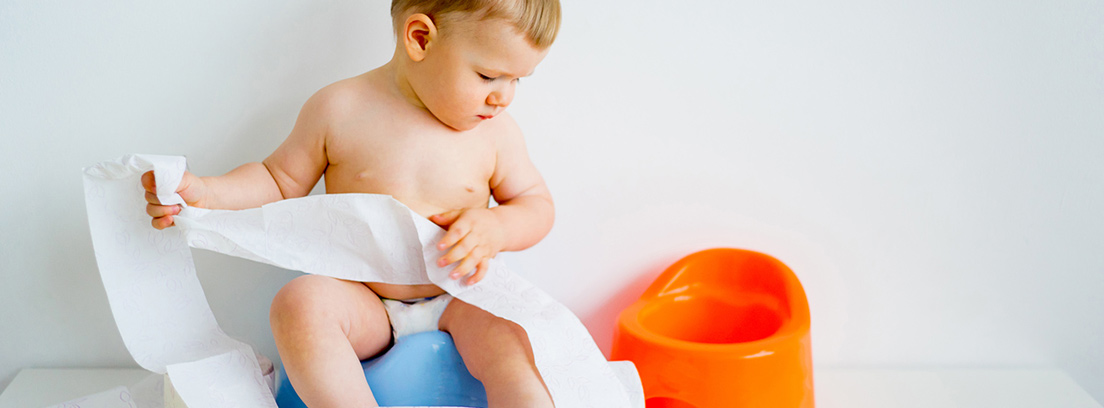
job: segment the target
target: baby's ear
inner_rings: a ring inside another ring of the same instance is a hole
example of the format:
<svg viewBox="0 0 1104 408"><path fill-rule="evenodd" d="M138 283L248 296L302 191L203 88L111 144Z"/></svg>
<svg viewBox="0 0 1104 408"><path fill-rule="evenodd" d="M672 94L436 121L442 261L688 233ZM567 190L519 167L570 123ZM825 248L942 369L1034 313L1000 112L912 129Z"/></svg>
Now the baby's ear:
<svg viewBox="0 0 1104 408"><path fill-rule="evenodd" d="M431 43L437 39L437 30L435 24L429 16L421 13L415 13L408 17L404 25L403 40L405 49L409 57L415 62L419 62L425 58L425 55Z"/></svg>

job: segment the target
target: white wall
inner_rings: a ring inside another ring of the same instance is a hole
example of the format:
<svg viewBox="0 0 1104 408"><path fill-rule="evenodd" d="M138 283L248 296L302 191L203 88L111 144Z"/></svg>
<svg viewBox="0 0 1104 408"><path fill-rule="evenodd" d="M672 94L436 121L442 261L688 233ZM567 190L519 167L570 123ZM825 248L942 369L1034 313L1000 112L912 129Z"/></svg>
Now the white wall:
<svg viewBox="0 0 1104 408"><path fill-rule="evenodd" d="M936 0L909 4L863 0L784 2L647 0L608 2L564 0L565 20L560 39L535 76L523 81L512 111L527 134L531 153L553 190L559 208L556 227L544 242L527 252L507 255L509 264L574 309L607 352L615 316L667 265L691 251L718 246L738 246L770 252L793 267L806 286L813 314L814 360L818 366L1055 366L1068 371L1099 400L1104 398L1104 139L1104 3L1089 0L1048 2ZM0 3L0 381L2 388L25 367L133 366L115 328L93 258L83 204L80 168L132 152L187 155L192 171L209 176L267 156L287 134L303 101L319 87L385 63L392 46L385 1L81 2L10 0ZM276 358L267 321L268 301L295 273L198 252L200 275L221 326Z"/></svg>

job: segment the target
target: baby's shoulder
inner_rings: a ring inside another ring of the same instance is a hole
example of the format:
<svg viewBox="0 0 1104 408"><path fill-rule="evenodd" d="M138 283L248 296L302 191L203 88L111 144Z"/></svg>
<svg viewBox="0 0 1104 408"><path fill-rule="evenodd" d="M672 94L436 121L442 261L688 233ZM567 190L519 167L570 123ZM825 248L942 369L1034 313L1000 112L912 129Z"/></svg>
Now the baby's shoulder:
<svg viewBox="0 0 1104 408"><path fill-rule="evenodd" d="M491 120L486 123L486 132L491 135L499 146L519 143L523 143L524 136L520 127L514 118L507 112L502 112Z"/></svg>
<svg viewBox="0 0 1104 408"><path fill-rule="evenodd" d="M375 101L378 97L378 92L367 79L362 76L358 76L335 82L322 88L312 95L304 105L303 111L328 120L336 120L347 118L351 115L360 115L371 111L371 106L380 106Z"/></svg>

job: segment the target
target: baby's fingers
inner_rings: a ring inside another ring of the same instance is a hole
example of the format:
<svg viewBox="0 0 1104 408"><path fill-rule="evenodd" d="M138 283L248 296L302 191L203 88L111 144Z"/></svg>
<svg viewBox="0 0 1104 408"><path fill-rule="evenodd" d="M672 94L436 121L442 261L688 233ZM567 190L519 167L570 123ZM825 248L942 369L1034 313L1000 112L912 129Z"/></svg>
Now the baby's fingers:
<svg viewBox="0 0 1104 408"><path fill-rule="evenodd" d="M460 263L450 274L450 278L454 279L458 279L466 275L475 267L477 263L482 257L470 256L466 256Z"/></svg>
<svg viewBox="0 0 1104 408"><path fill-rule="evenodd" d="M458 209L456 210L448 211L444 213L436 214L429 217L431 221L442 227L447 228L453 223L462 215L465 210L463 209Z"/></svg>
<svg viewBox="0 0 1104 408"><path fill-rule="evenodd" d="M141 183L144 189L148 192L156 192L155 182L155 178L152 170L148 171L141 176Z"/></svg>
<svg viewBox="0 0 1104 408"><path fill-rule="evenodd" d="M162 230L171 226L174 224L173 217L170 215L166 215L166 216L154 218L152 219L151 223L153 227L159 230Z"/></svg>
<svg viewBox="0 0 1104 408"><path fill-rule="evenodd" d="M150 203L152 204L147 204L146 210L148 215L155 218L162 217L168 215L176 215L181 211L181 207L178 205L174 205L166 206L154 204Z"/></svg>
<svg viewBox="0 0 1104 408"><path fill-rule="evenodd" d="M461 221L452 224L447 231L438 244L438 249L442 250L452 246L466 237L471 231L470 223Z"/></svg>
<svg viewBox="0 0 1104 408"><path fill-rule="evenodd" d="M482 280L486 273L488 269L489 265L489 258L483 258L479 261L476 272L471 275L465 282L465 285L472 285Z"/></svg>
<svg viewBox="0 0 1104 408"><path fill-rule="evenodd" d="M438 266L444 267L445 266L458 261L468 256L476 245L475 240L470 239L466 239L458 243L442 257L438 261Z"/></svg>
<svg viewBox="0 0 1104 408"><path fill-rule="evenodd" d="M151 204L159 205L161 204L157 195L153 193L147 191L144 196L147 202Z"/></svg>

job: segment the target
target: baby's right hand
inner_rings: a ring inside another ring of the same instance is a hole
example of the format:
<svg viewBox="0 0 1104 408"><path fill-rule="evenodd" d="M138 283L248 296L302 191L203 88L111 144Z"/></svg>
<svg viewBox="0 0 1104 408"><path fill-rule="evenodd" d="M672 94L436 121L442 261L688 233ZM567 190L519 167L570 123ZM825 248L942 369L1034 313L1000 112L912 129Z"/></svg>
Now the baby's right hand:
<svg viewBox="0 0 1104 408"><path fill-rule="evenodd" d="M179 213L183 208L179 205L161 205L156 194L155 176L151 170L142 175L141 182L145 190L145 198L147 202L147 213L153 217L152 222L153 227L160 230L174 225L173 216ZM186 170L176 192L189 205L203 208L207 193L207 187L204 181Z"/></svg>

